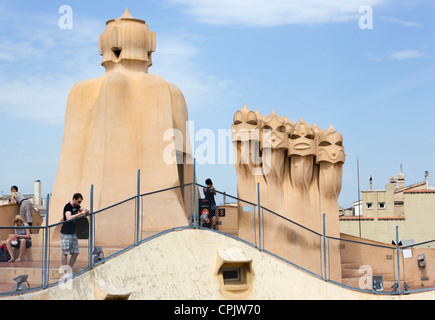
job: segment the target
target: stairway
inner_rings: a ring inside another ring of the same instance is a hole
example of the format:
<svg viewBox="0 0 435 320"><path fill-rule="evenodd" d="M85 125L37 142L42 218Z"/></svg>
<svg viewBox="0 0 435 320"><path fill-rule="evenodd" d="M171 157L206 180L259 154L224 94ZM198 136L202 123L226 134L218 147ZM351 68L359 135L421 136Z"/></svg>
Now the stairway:
<svg viewBox="0 0 435 320"><path fill-rule="evenodd" d="M372 279L368 273L367 269L361 268L358 264L350 262L342 262L341 266L342 272L342 284L353 288L366 290L371 291L371 285ZM397 280L393 273L384 273L380 272L374 267L371 271L373 276L383 276L383 290L382 292L391 293L395 291L394 285L396 284ZM405 282L409 287L413 286L413 280L410 280ZM401 280L401 287L403 291L405 281Z"/></svg>
<svg viewBox="0 0 435 320"><path fill-rule="evenodd" d="M25 249L21 262L0 262L0 294L11 292L16 283L13 279L21 275L28 275L28 281L31 288L40 287L43 283L44 253L44 249L38 238L38 234L32 234L32 247ZM61 261L62 253L60 241L55 242L51 242L48 254L48 284L52 284L58 282L64 274ZM74 266L73 273L75 274L89 266L89 261L88 240L79 239L79 243L80 253ZM115 245L110 247L103 247L105 257L109 256L123 249L123 248ZM14 258L18 258L19 249L14 249Z"/></svg>

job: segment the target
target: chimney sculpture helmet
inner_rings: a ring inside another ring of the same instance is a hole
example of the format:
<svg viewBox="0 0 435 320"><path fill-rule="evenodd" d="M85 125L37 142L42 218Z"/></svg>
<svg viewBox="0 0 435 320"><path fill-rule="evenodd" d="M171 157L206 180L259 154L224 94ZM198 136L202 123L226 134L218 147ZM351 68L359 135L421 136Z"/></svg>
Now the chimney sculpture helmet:
<svg viewBox="0 0 435 320"><path fill-rule="evenodd" d="M232 141L247 141L251 140L258 141L259 139L257 130L258 126L257 114L248 108L245 103L242 109L238 110L235 114L233 119L232 130L232 137L233 135Z"/></svg>
<svg viewBox="0 0 435 320"><path fill-rule="evenodd" d="M295 125L289 134L288 147L289 151L288 155L301 155L299 156L316 155L315 134L311 126L301 118Z"/></svg>
<svg viewBox="0 0 435 320"><path fill-rule="evenodd" d="M99 53L103 56L102 63L103 67L108 62L118 63L123 60L136 60L145 62L148 69L152 64L151 53L155 51L156 45L156 37L154 32L148 30L148 26L144 20L137 19L132 16L127 8L121 17L107 21L104 33L100 35L99 42Z"/></svg>
<svg viewBox="0 0 435 320"><path fill-rule="evenodd" d="M330 125L329 128L322 132L319 137L317 151L316 163L323 161L334 163L344 163L346 154L345 155L343 144L343 136L339 133Z"/></svg>
<svg viewBox="0 0 435 320"><path fill-rule="evenodd" d="M269 115L263 118L263 121L261 133L261 149L265 148L278 149L287 149L287 134L284 119L278 115L273 111Z"/></svg>

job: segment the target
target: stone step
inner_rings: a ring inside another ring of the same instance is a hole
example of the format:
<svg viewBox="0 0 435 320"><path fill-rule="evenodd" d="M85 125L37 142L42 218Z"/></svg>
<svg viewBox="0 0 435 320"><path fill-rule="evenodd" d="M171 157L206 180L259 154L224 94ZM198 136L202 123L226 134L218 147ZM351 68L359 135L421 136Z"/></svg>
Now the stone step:
<svg viewBox="0 0 435 320"><path fill-rule="evenodd" d="M33 246L24 252L21 262L0 262L0 293L11 292L13 287L16 283L13 279L22 275L28 275L28 281L31 287L32 288L41 286L43 281L43 270L44 264L42 255L43 251L43 247L35 247ZM48 284L57 283L64 274L61 261L62 251L59 243L57 244L52 244L50 248L49 264L48 268ZM81 255L80 253L74 267L74 274L88 267L89 265L89 258L87 240L79 240ZM103 251L105 258L116 253L125 248L125 246L116 246L114 245L110 247L103 247ZM15 259L18 255L18 249L14 249L14 253Z"/></svg>
<svg viewBox="0 0 435 320"><path fill-rule="evenodd" d="M43 249L42 247L35 247L33 246L24 252L21 262L0 262L0 294L3 293L11 292L13 287L16 283L13 279L22 275L28 275L28 281L32 289L33 288L41 286L43 281L43 267L44 265L42 257ZM64 274L64 269L60 269L62 265L61 261L62 251L59 243L50 245L49 267L48 274L48 284L57 283ZM88 267L89 265L89 258L87 240L79 240L80 248L81 251L75 264L73 272L74 274ZM119 246L113 245L109 247L103 247L104 256L107 257L124 249L127 246ZM15 259L18 254L18 249L14 249L14 253Z"/></svg>
<svg viewBox="0 0 435 320"><path fill-rule="evenodd" d="M355 268L342 268L342 277L345 278L349 278L358 277L367 276L367 272L365 269ZM376 271L376 269L372 269L372 275L383 275Z"/></svg>
<svg viewBox="0 0 435 320"><path fill-rule="evenodd" d="M360 284L361 277L354 277L352 278L342 278L342 284L355 288L367 290L371 290L370 288L366 288L367 285L371 285L362 280ZM396 282L394 279L393 275L384 275L383 282L384 293L385 292L390 292L394 291L392 287ZM413 286L415 286L414 285L413 281L408 282L407 280L406 282L408 286ZM403 281L401 281L402 291L403 289ZM361 288L360 287L361 285L365 287Z"/></svg>
<svg viewBox="0 0 435 320"><path fill-rule="evenodd" d="M21 262L14 262L10 263L6 262L0 262L0 266L1 270L0 275L0 283L5 284L14 284L16 283L13 279L19 276L24 275L28 275L28 281L32 287L36 287L41 285L43 280L43 261L23 261ZM63 275L63 269L60 269L62 265L60 261L50 263L48 275L49 279L49 283L57 282ZM74 266L73 272L76 273L82 270L88 266L88 262L77 261Z"/></svg>
<svg viewBox="0 0 435 320"><path fill-rule="evenodd" d="M32 239L32 247L25 249L22 257L22 261L44 261L44 247L35 245ZM60 260L62 256L62 252L61 247L59 242L57 243L50 243L49 252L49 260ZM88 261L89 252L88 249L88 240L79 240L79 245L80 253L76 261ZM110 245L112 246L103 246L103 252L105 257L109 256L123 249L128 246ZM19 249L14 248L14 259L18 258L19 253Z"/></svg>
<svg viewBox="0 0 435 320"><path fill-rule="evenodd" d="M359 267L360 266L356 263L350 262L343 263L343 261L341 264L343 270L343 268L352 269L358 269Z"/></svg>

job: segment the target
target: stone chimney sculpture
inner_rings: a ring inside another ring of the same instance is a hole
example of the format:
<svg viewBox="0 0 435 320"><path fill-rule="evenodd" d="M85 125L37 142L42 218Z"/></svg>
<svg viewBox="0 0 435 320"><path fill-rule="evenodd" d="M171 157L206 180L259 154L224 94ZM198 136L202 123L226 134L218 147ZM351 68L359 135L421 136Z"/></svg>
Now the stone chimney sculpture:
<svg viewBox="0 0 435 320"><path fill-rule="evenodd" d="M186 124L188 114L184 96L178 88L159 76L148 73L148 68L152 65L151 54L156 50L156 34L150 31L145 21L134 18L127 9L121 17L107 21L105 32L99 38L99 51L102 56L102 65L106 71L102 77L79 82L72 89L69 95L66 108L64 134L57 175L50 204L50 223L61 221L63 207L71 198L74 193L79 192L85 197L83 205L89 207L89 192L92 184L94 187L94 210L102 209L131 197L137 194L136 182L137 170L141 169L140 192L145 193L192 182L193 170L191 155L189 133ZM185 207L182 194L179 188L154 197L148 197L144 206L145 219L142 224L148 231L152 232L186 224L190 209ZM133 223L134 208L125 208L125 214L121 206L112 218L120 219L118 228L126 228ZM184 133L180 140L170 134L174 130ZM177 155L184 160L181 166L175 160ZM113 236L118 233L107 229L105 234ZM171 159L164 159L169 146Z"/></svg>
<svg viewBox="0 0 435 320"><path fill-rule="evenodd" d="M252 243L258 244L261 248L290 261L298 259L297 263L303 268L319 274L325 271L319 261L319 253L323 257L322 245L319 235L323 233L323 215L325 215L326 235L340 238L339 216L337 199L341 191L342 175L342 168L345 161L345 155L342 136L331 126L324 131L315 124L311 126L301 118L296 124L286 117L282 118L274 112L265 117L259 112L254 113L245 104L242 109L236 112L232 127L232 131L235 168L238 180L238 209L239 237ZM328 252L332 258L327 271L332 278L341 279L340 253L339 242L331 241L328 247ZM251 212L244 211L247 202L257 204L260 199L261 210L256 205ZM258 231L258 219L261 219L261 232ZM302 256L306 257L303 262L298 258Z"/></svg>
<svg viewBox="0 0 435 320"><path fill-rule="evenodd" d="M322 232L323 216L325 213L329 234L339 236L338 205L337 200L341 190L342 170L345 159L342 135L331 126L324 131L315 124L311 126L301 118L296 124L289 120L286 115L283 119L274 112L265 117L258 112L254 113L245 104L243 108L236 112L232 128L236 172L238 177L238 197L257 204L257 184L260 183L260 197L262 206L317 232ZM251 224L250 218L245 215L239 215L239 224L243 232L243 226Z"/></svg>

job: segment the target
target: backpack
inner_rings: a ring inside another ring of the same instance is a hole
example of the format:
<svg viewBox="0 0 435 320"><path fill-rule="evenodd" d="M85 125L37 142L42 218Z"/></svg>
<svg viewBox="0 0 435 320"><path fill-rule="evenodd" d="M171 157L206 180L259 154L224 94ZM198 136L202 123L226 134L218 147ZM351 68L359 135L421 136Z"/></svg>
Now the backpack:
<svg viewBox="0 0 435 320"><path fill-rule="evenodd" d="M7 252L6 244L4 244L0 246L0 262L6 262L10 260L11 258L11 257L8 251Z"/></svg>

